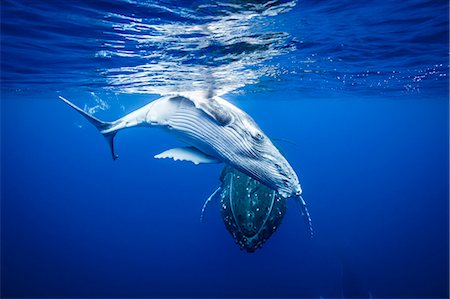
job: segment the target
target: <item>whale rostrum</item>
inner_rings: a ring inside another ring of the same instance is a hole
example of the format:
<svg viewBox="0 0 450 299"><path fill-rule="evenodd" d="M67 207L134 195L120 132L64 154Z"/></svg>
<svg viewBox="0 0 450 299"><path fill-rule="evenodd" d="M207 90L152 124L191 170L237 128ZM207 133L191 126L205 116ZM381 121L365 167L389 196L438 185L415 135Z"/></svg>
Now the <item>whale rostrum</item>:
<svg viewBox="0 0 450 299"><path fill-rule="evenodd" d="M168 158L190 161L196 164L203 163L224 163L250 176L275 191L284 198L291 197L300 197L302 190L297 175L288 162L267 136L249 115L229 102L219 97L185 96L178 95L162 97L112 122L101 121L78 107L63 97L58 97L77 111L96 127L106 139L110 147L113 159L117 159L114 148L114 137L118 131L128 128L141 126L154 127L159 127L174 135L189 146L167 150L155 156L155 158Z"/></svg>

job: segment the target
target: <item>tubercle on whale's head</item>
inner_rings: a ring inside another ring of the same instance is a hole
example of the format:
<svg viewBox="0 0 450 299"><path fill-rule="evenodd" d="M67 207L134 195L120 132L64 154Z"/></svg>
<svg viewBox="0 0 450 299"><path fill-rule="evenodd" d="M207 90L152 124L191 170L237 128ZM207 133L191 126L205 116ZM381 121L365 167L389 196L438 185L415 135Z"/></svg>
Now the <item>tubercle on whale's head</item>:
<svg viewBox="0 0 450 299"><path fill-rule="evenodd" d="M296 184L298 185L292 186L286 186L278 189L278 193L281 197L285 198L298 197L302 194L302 190L299 183Z"/></svg>
<svg viewBox="0 0 450 299"><path fill-rule="evenodd" d="M295 196L297 196L297 197L301 195L302 194L302 190L300 184L298 184L295 191Z"/></svg>

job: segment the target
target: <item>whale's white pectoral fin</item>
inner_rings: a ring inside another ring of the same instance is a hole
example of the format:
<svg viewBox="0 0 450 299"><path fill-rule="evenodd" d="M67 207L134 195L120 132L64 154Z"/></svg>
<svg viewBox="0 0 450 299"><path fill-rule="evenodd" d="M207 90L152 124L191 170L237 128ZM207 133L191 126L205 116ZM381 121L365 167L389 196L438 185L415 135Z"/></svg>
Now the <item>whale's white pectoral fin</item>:
<svg viewBox="0 0 450 299"><path fill-rule="evenodd" d="M160 159L163 158L171 158L175 161L189 161L197 165L201 163L220 163L222 162L213 157L206 154L194 147L180 147L176 148L170 149L154 156L154 158Z"/></svg>
<svg viewBox="0 0 450 299"><path fill-rule="evenodd" d="M309 231L309 235L311 239L313 236L313 229L312 222L309 211L308 210L306 206L306 204L302 196L299 196L294 198L298 208L302 216L303 216Z"/></svg>
<svg viewBox="0 0 450 299"><path fill-rule="evenodd" d="M208 205L213 199L216 194L221 190L221 186L219 186L208 198L204 203L202 207L200 218L200 222L204 223L203 222L205 211Z"/></svg>

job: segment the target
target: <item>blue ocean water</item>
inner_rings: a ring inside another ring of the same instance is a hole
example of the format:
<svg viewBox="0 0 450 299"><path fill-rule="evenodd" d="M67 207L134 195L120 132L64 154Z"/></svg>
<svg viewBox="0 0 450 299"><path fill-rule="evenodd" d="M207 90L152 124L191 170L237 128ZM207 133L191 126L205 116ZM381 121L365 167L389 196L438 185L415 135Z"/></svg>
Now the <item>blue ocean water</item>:
<svg viewBox="0 0 450 299"><path fill-rule="evenodd" d="M162 1L108 0L46 1L2 0L1 8L1 298L46 298L249 297L260 298L448 298L449 294L449 104L449 28L448 1L407 0L403 1L311 1ZM222 165L203 165L152 159L154 155L181 143L163 131L138 128L119 133L115 140L119 159L113 162L104 140L86 120L57 98L62 95L101 119L113 120L163 95L195 90L211 90L249 113L266 133L274 139L299 176L315 229L314 239L309 239L303 220L290 200L283 223L265 245L254 253L242 252L225 229L217 201L208 207L204 223L198 221L204 200L217 188Z"/></svg>

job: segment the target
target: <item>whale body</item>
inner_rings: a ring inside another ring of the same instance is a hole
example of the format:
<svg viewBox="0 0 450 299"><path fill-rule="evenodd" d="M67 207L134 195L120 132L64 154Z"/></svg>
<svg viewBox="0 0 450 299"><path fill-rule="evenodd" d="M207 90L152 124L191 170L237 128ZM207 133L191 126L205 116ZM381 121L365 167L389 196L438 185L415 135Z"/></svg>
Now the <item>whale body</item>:
<svg viewBox="0 0 450 299"><path fill-rule="evenodd" d="M97 127L109 143L113 159L117 159L114 149L114 137L118 131L128 128L140 126L159 127L174 135L189 146L170 149L154 156L157 158L171 158L175 160L187 160L196 164L203 163L224 163L244 173L277 192L284 198L301 196L302 190L297 175L291 166L285 158L249 115L237 107L220 97L184 96L179 95L162 97L112 122L102 121L92 116L61 96L59 98L83 115L88 120Z"/></svg>

